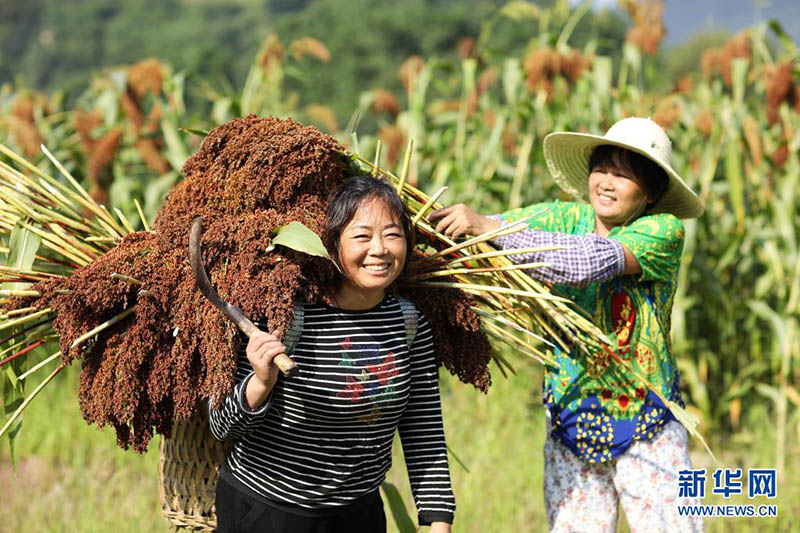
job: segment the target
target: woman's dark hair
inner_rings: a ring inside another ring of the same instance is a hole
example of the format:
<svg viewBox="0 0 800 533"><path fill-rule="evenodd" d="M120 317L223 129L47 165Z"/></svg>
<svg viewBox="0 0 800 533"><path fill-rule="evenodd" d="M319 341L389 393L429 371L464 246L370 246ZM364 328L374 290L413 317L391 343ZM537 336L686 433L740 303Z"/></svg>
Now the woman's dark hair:
<svg viewBox="0 0 800 533"><path fill-rule="evenodd" d="M666 191L669 183L667 174L662 167L650 159L638 153L617 146L607 145L597 146L591 155L589 163L589 170L599 167L611 167L633 175L637 179L644 189L649 201L647 209L652 208L661 198Z"/></svg>
<svg viewBox="0 0 800 533"><path fill-rule="evenodd" d="M322 238L323 243L334 261L341 269L340 256L340 242L342 232L355 215L357 210L363 203L376 199L382 201L389 210L395 220L402 226L407 247L406 260L400 275L404 272L415 243L415 236L409 215L396 190L388 183L380 179L365 175L360 175L351 178L333 193L330 198Z"/></svg>

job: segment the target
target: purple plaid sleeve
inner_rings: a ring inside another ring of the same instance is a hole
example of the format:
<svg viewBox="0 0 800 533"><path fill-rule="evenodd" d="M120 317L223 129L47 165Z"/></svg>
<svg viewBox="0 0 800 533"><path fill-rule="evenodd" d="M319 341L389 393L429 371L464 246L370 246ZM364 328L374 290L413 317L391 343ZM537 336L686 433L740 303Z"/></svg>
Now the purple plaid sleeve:
<svg viewBox="0 0 800 533"><path fill-rule="evenodd" d="M528 248L560 247L562 249L513 255L508 256L514 263L543 262L545 266L533 268L528 271L531 276L544 281L581 287L591 283L603 281L622 274L625 267L625 258L623 245L619 242L592 234L582 235L574 235L529 229L526 228L517 232L496 238L493 242L506 250ZM501 222L508 225L499 214L488 217Z"/></svg>

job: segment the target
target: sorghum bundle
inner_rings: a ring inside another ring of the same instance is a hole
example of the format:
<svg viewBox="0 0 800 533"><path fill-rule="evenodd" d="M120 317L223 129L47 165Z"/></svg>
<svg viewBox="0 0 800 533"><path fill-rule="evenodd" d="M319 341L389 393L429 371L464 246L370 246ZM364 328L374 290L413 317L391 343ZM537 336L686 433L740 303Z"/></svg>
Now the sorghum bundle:
<svg viewBox="0 0 800 533"><path fill-rule="evenodd" d="M158 214L153 230L126 234L113 249L66 277L42 281L29 288L39 296L15 296L3 307L6 312L29 307L50 308L57 314L52 326L59 335L62 361L82 360L79 395L82 414L89 423L114 426L119 446L144 451L155 430L169 436L172 420L190 418L204 399L219 403L232 389L239 338L233 325L198 291L189 263L188 232L194 217L204 216L203 259L211 279L223 299L241 308L251 319L268 321L270 329L283 333L291 320L296 300L315 301L329 298L337 284L337 272L329 260L270 245L274 230L296 220L319 234L324 221L327 197L352 174L359 172L343 155L343 149L333 138L290 120L250 117L232 121L211 131L200 148L184 165L185 178L170 194ZM457 290L404 288L402 292L430 319L440 364L485 392L489 385L488 365L490 349L469 295ZM72 346L76 338L134 306L132 313L86 342Z"/></svg>

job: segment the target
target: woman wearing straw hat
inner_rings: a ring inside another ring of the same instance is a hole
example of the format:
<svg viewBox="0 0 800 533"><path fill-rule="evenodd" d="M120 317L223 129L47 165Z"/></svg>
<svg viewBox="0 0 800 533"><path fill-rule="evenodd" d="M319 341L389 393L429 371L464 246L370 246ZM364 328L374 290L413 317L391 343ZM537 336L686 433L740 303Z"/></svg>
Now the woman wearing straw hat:
<svg viewBox="0 0 800 533"><path fill-rule="evenodd" d="M568 297L593 316L596 323L614 342L614 351L666 398L681 405L678 372L670 341L670 319L685 231L680 219L701 216L703 204L670 165L671 143L663 129L647 118L626 118L615 123L604 136L565 132L552 133L544 139L544 151L549 171L562 190L587 203L557 202L533 205L486 218L462 204L436 210L428 218L439 220L436 230L453 237L486 232L524 218L529 228L494 241L505 249L558 247L560 249L512 256L516 262L546 262L548 266L529 271L532 276L558 285ZM632 531L701 531L702 519L679 516L678 505L694 505L696 501L678 497L678 472L691 467L688 452L688 435L659 397L634 378L627 369L604 352L588 354L574 347L570 353L557 353L558 368L546 368L543 389L550 438L545 443L544 493L551 531L616 531L617 508L621 502Z"/></svg>

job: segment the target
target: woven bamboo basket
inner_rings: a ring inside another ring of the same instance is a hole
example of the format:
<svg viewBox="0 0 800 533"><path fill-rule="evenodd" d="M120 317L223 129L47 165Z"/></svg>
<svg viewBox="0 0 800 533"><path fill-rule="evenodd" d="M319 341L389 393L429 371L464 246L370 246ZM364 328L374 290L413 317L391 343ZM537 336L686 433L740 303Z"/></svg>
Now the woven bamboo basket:
<svg viewBox="0 0 800 533"><path fill-rule="evenodd" d="M174 527L198 531L215 531L217 524L215 510L215 493L219 469L224 462L227 446L215 439L209 429L205 409L199 409L198 414L188 421L178 421L173 425L171 438L161 438L159 460L159 488L162 512L167 521Z"/></svg>

